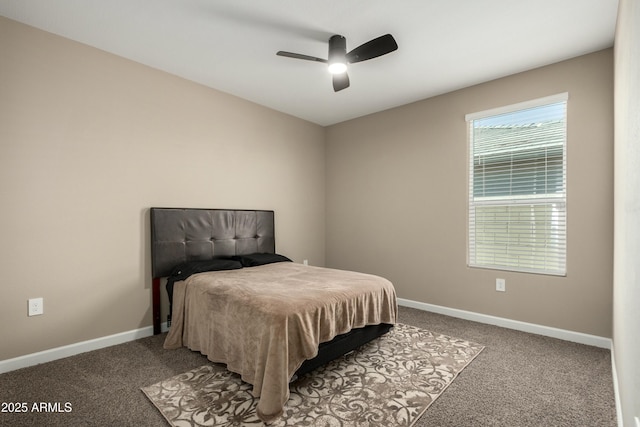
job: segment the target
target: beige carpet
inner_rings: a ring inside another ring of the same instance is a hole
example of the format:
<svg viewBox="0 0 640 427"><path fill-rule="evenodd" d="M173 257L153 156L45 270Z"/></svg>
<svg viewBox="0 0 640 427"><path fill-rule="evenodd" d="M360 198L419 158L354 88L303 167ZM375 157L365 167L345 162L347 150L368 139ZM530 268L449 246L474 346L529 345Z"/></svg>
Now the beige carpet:
<svg viewBox="0 0 640 427"><path fill-rule="evenodd" d="M291 395L282 418L274 422L274 426L302 426L307 425L330 426L412 426L435 400L467 365L481 352L484 347L471 342L433 333L413 326L398 324L386 335L298 379L290 385ZM263 426L255 412L257 401L250 393L251 386L241 381L238 375L227 371L222 364L208 364L141 389L173 426Z"/></svg>

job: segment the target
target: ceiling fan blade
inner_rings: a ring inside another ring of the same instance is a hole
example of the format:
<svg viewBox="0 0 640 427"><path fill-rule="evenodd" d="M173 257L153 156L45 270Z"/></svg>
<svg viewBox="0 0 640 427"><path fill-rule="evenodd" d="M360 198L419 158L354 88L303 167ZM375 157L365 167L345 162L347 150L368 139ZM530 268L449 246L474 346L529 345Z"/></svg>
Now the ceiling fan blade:
<svg viewBox="0 0 640 427"><path fill-rule="evenodd" d="M347 72L343 72L345 73L337 74L333 75L333 87L335 92L348 88L350 84L349 79Z"/></svg>
<svg viewBox="0 0 640 427"><path fill-rule="evenodd" d="M394 51L398 49L398 46L395 40L391 34L387 34L369 41L355 48L345 55L349 63L355 63L360 62L378 57Z"/></svg>
<svg viewBox="0 0 640 427"><path fill-rule="evenodd" d="M328 61L324 59L307 55L289 52L283 51L277 51L276 55L290 58L306 60L318 62L327 63Z"/></svg>

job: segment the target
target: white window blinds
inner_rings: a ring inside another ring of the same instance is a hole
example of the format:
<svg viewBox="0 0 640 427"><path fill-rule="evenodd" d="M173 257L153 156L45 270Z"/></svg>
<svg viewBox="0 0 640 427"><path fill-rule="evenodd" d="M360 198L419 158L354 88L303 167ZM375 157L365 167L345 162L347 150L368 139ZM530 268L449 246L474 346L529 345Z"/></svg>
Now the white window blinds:
<svg viewBox="0 0 640 427"><path fill-rule="evenodd" d="M469 203L468 266L558 275L566 275L566 107L568 98L567 93L493 110L467 115L469 135Z"/></svg>

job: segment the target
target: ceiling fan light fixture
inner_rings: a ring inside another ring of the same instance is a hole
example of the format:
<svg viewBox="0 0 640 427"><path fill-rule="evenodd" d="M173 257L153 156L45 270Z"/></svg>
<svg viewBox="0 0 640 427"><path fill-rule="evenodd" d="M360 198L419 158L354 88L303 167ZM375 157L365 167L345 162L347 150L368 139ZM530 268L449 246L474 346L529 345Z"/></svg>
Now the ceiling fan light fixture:
<svg viewBox="0 0 640 427"><path fill-rule="evenodd" d="M332 63L330 63L328 67L329 72L332 74L341 74L347 71L347 67L346 63L338 61Z"/></svg>
<svg viewBox="0 0 640 427"><path fill-rule="evenodd" d="M334 35L329 39L328 54L328 69L331 74L341 74L347 71L346 50L346 39L340 35Z"/></svg>

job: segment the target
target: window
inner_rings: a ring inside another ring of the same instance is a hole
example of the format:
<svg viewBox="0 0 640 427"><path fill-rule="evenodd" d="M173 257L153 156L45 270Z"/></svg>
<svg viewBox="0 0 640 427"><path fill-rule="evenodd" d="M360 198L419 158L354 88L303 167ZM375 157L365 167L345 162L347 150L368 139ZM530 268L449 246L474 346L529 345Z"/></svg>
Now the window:
<svg viewBox="0 0 640 427"><path fill-rule="evenodd" d="M469 187L468 266L558 275L566 275L566 108L568 96L567 93L506 107L467 115L469 142Z"/></svg>

